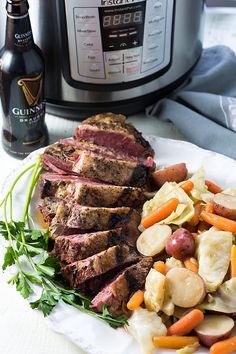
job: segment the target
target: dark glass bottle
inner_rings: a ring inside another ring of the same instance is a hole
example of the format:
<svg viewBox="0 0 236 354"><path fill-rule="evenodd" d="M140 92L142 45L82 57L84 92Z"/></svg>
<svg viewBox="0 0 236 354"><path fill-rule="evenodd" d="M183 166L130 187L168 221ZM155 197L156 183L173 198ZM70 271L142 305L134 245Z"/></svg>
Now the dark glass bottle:
<svg viewBox="0 0 236 354"><path fill-rule="evenodd" d="M34 43L28 11L29 7L27 0L7 0L6 8L7 12L7 21L5 45L0 54L0 87L2 127L2 140L4 149L10 154L18 158L23 158L36 149L46 145L48 141L48 135L45 123L44 79L44 62L42 54L39 48Z"/></svg>

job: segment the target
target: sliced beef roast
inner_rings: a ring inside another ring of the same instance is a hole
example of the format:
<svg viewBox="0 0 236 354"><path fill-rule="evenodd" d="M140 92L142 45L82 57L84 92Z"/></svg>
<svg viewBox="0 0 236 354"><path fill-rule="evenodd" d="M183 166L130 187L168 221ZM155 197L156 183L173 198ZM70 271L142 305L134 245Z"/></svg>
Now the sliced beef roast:
<svg viewBox="0 0 236 354"><path fill-rule="evenodd" d="M142 289L145 283L146 277L151 267L152 267L153 261L151 257L145 257L135 264L127 268L113 278L95 297L92 301L92 308L97 310L98 312L102 312L103 305L107 304L109 313L115 316L118 316L122 314L127 314L127 309L126 305L129 298L132 293L139 289Z"/></svg>
<svg viewBox="0 0 236 354"><path fill-rule="evenodd" d="M117 151L110 148L106 148L105 146L101 146L90 143L83 140L84 141L79 141L75 139L63 139L58 142L60 143L58 144L60 148L64 150L63 145L67 147L69 146L71 148L71 152L74 149L80 151L89 151L92 153L96 153L105 158L109 158L118 160L134 162L144 165L147 167L152 168L154 169L155 165L154 161L152 157L153 156L144 157L138 158L140 157L133 156L128 154L127 151ZM77 155L74 153L70 155L74 158Z"/></svg>
<svg viewBox="0 0 236 354"><path fill-rule="evenodd" d="M134 209L127 207L108 208L80 206L80 205L69 203L61 199L52 197L47 197L42 202L40 209L43 215L45 222L50 225L63 224L68 228L77 229L84 231L97 231L108 230L130 224L136 226L140 224L140 214Z"/></svg>
<svg viewBox="0 0 236 354"><path fill-rule="evenodd" d="M112 246L120 244L127 244L131 246L135 247L136 241L139 235L138 229L125 227L111 230L92 233L79 234L63 236L60 236L56 238L53 251L51 252L51 256L55 256L62 262L69 264L74 262L80 260L84 259L102 251Z"/></svg>
<svg viewBox="0 0 236 354"><path fill-rule="evenodd" d="M155 164L151 156L141 159L125 154L118 153L96 145L83 142L79 142L77 145L71 143L71 139L68 139L68 145L66 145L66 140L49 146L43 154L42 161L44 168L50 171L61 174L72 174L77 175L81 173L76 170L76 167L74 167L75 163L80 161L80 156L84 154L87 156L91 155L93 158L92 164L99 164L99 160L97 161L98 157L101 160L111 160L111 163L115 164L116 161L119 166L121 163L125 166L127 165L129 169L136 169L147 172L154 169ZM94 178L98 178L90 175L87 177ZM111 179L107 182L113 183ZM134 173L138 174L135 170Z"/></svg>
<svg viewBox="0 0 236 354"><path fill-rule="evenodd" d="M125 245L123 246L118 245L109 248L88 258L70 264L62 268L62 274L65 280L70 287L75 288L81 288L86 281L88 280L106 273L111 270L123 265L123 266L137 262L140 258L134 250Z"/></svg>
<svg viewBox="0 0 236 354"><path fill-rule="evenodd" d="M64 174L71 174L71 172L73 168L73 162L66 160L60 159L60 158L49 154L45 151L42 156L42 166L47 170L55 172L53 173Z"/></svg>
<svg viewBox="0 0 236 354"><path fill-rule="evenodd" d="M102 146L128 154L138 157L145 156L153 156L154 153L149 143L143 138L142 134L137 131L134 126L125 122L125 116L121 115L116 115L112 113L105 113L96 115L83 121L82 125L77 128L76 133L76 138L80 141L86 141L97 145Z"/></svg>
<svg viewBox="0 0 236 354"><path fill-rule="evenodd" d="M78 159L79 155L79 151L71 144L66 145L58 143L55 143L46 148L43 154L42 159L42 163L43 167L52 171L60 174L71 173L71 172L73 168L73 163Z"/></svg>
<svg viewBox="0 0 236 354"><path fill-rule="evenodd" d="M41 198L50 197L67 198L75 200L77 204L98 207L109 207L126 206L136 208L140 207L145 202L143 191L139 188L124 186L116 186L103 183L94 182L94 181L90 179L73 176L53 174L54 173L43 173L40 178L40 184Z"/></svg>
<svg viewBox="0 0 236 354"><path fill-rule="evenodd" d="M50 226L53 224L65 224L66 227L66 221L68 218L70 210L69 206L66 203L63 199L61 199L54 197L48 197L43 199L43 200L39 206L39 210L41 211L44 221Z"/></svg>
<svg viewBox="0 0 236 354"><path fill-rule="evenodd" d="M107 230L126 225L139 225L140 221L140 214L135 210L128 207L106 208L89 207L81 206L75 206L71 211L70 216L67 222L67 226L74 228L80 228L83 230Z"/></svg>
<svg viewBox="0 0 236 354"><path fill-rule="evenodd" d="M77 288L93 296L91 307L96 311L102 311L104 303L108 306L109 312L113 315L128 315L126 304L132 293L143 288L146 277L153 263L152 258L139 255L136 249L136 241L139 235L138 227L141 217L136 209L140 210L145 200L143 191L149 188L148 176L155 167L153 158L154 152L150 145L135 128L132 124L126 123L126 116L109 113L94 115L87 119L76 129L75 136L69 139L64 139L48 147L43 153L42 162L43 168L49 172L42 173L38 186L41 198L41 204L39 208L48 226L54 249L49 253L61 262L61 273L65 281L70 288Z"/></svg>
<svg viewBox="0 0 236 354"><path fill-rule="evenodd" d="M136 162L117 160L109 158L106 158L97 154L87 151L83 151L80 156L78 160L74 163L73 168L73 172L75 172L79 175L89 178L102 181L116 185L125 186L145 186L147 179L147 167Z"/></svg>
<svg viewBox="0 0 236 354"><path fill-rule="evenodd" d="M65 224L60 223L56 223L54 224L49 226L49 230L50 238L55 239L59 236L73 235L77 234L81 234L81 229L77 228L71 228L65 225Z"/></svg>

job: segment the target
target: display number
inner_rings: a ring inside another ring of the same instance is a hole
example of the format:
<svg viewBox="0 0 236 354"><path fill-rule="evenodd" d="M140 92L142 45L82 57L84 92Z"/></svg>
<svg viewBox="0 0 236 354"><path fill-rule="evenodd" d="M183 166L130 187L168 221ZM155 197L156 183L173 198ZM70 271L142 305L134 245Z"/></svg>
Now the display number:
<svg viewBox="0 0 236 354"><path fill-rule="evenodd" d="M123 23L125 24L129 24L131 21L132 13L126 13L125 15L124 13Z"/></svg>
<svg viewBox="0 0 236 354"><path fill-rule="evenodd" d="M142 11L135 11L137 12L132 12L123 14L109 15L103 17L103 27L114 27L122 25L126 25L137 24L142 22Z"/></svg>

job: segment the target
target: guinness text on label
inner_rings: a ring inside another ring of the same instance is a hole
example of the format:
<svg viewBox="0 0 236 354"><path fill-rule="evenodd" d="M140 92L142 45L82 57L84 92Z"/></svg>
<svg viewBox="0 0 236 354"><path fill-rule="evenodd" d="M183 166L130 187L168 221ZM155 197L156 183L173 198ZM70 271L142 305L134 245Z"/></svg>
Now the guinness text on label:
<svg viewBox="0 0 236 354"><path fill-rule="evenodd" d="M44 105L42 102L40 105L30 108L19 108L15 107L12 109L12 113L16 116L31 116L33 114L39 113L39 112L44 110Z"/></svg>
<svg viewBox="0 0 236 354"><path fill-rule="evenodd" d="M28 31L28 32L20 34L16 33L15 36L16 39L23 39L28 37L32 35L32 31Z"/></svg>

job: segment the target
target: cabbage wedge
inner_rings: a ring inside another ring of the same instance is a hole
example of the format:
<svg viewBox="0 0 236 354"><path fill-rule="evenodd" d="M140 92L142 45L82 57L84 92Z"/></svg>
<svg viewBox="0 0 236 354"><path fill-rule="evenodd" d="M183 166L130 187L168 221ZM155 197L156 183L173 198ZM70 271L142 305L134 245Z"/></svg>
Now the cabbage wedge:
<svg viewBox="0 0 236 354"><path fill-rule="evenodd" d="M197 252L197 257L199 265L199 274L203 279L205 283L208 292L212 292L216 290L222 283L227 272L229 267L230 261L231 248L233 240L233 235L231 232L221 231L215 228L211 228L210 230L206 231L199 235L197 239L198 243Z"/></svg>
<svg viewBox="0 0 236 354"><path fill-rule="evenodd" d="M234 277L227 281L222 284L215 293L209 294L208 295L203 303L198 306L199 309L219 312L227 314L231 314L236 313L236 278Z"/></svg>
<svg viewBox="0 0 236 354"><path fill-rule="evenodd" d="M194 203L184 190L177 183L173 182L166 182L159 190L155 195L154 198L148 201L144 205L143 210L142 217L145 217L153 212L164 203L172 198L176 198L179 200L179 204L177 207L176 211L172 212L167 218L159 222L159 224L168 224L181 225L189 220L193 217L194 213Z"/></svg>

